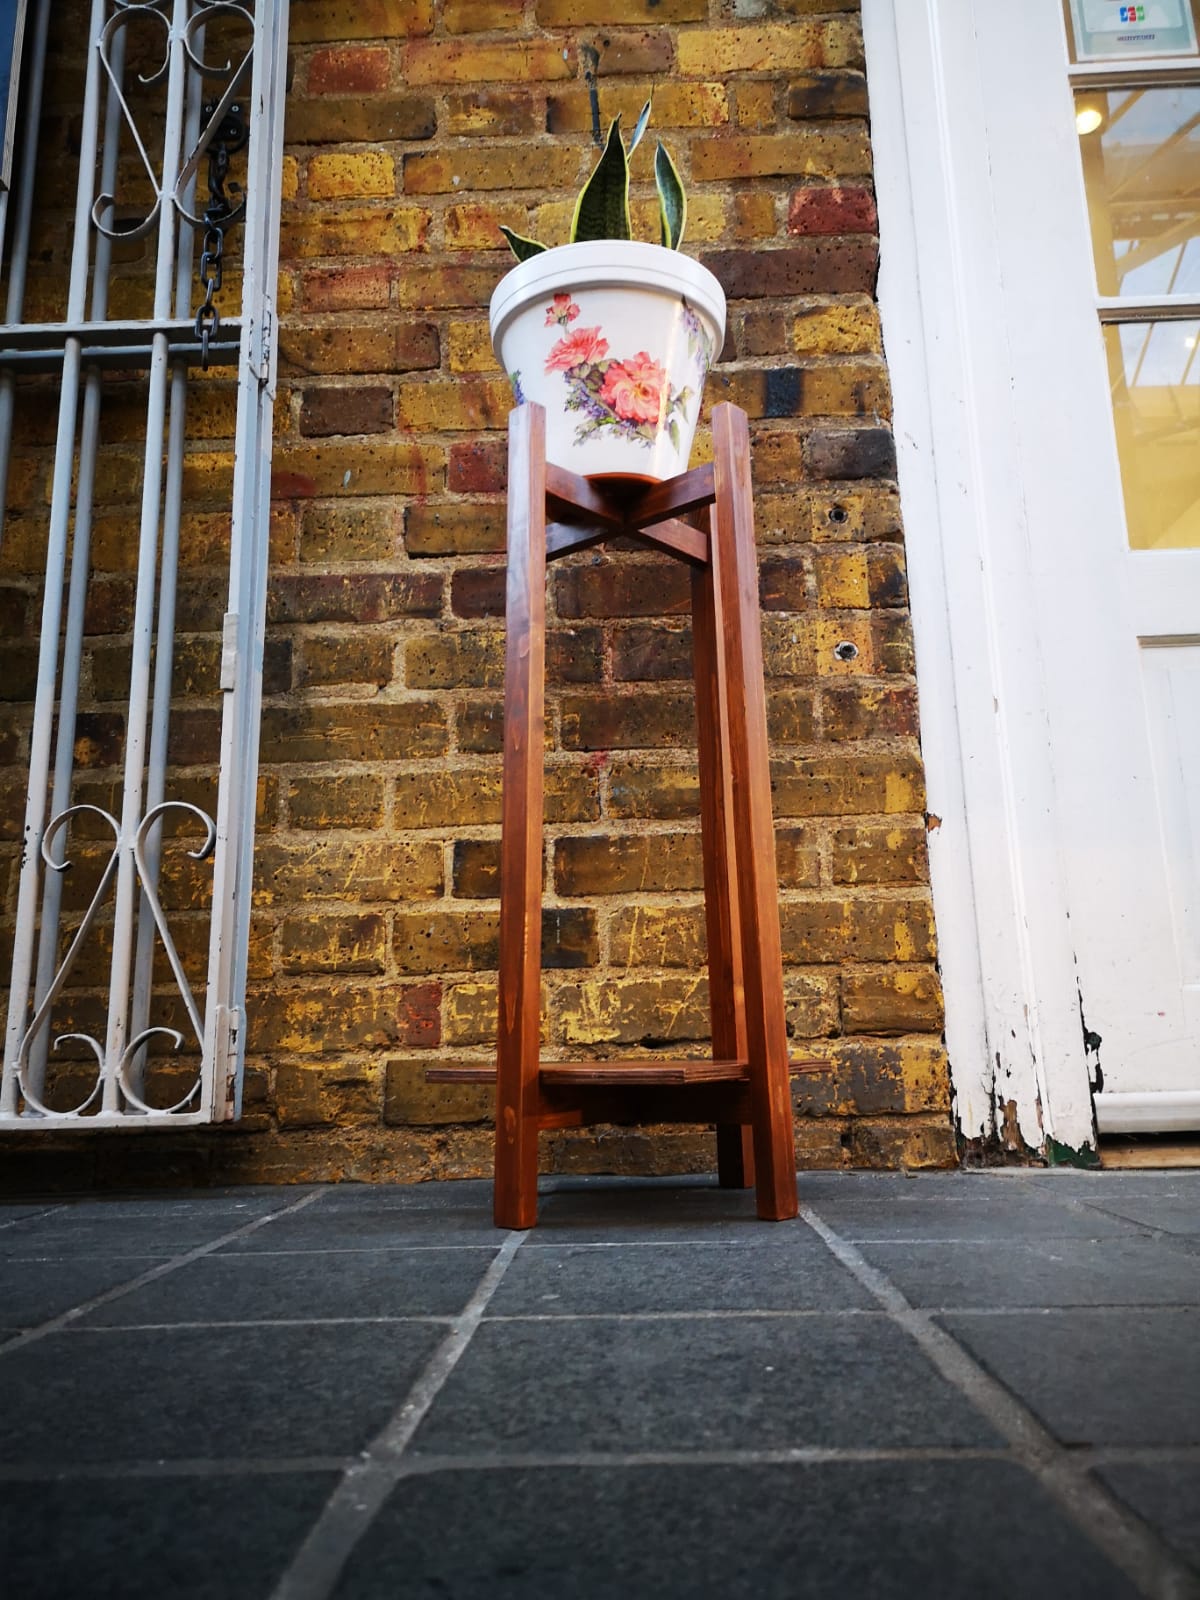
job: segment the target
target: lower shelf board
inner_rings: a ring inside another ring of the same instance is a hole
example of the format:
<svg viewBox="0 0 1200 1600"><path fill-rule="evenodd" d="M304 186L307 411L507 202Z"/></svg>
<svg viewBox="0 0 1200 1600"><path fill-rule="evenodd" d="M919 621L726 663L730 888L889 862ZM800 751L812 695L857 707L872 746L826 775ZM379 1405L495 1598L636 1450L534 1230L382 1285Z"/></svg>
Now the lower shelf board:
<svg viewBox="0 0 1200 1600"><path fill-rule="evenodd" d="M676 1060L665 1061L643 1060L542 1063L539 1073L540 1081L547 1086L578 1086L665 1087L707 1083L747 1083L749 1079L748 1063L736 1060ZM431 1066L426 1071L426 1081L433 1083L496 1083L496 1068L491 1065ZM827 1063L814 1059L797 1059L789 1062L789 1077L823 1069Z"/></svg>

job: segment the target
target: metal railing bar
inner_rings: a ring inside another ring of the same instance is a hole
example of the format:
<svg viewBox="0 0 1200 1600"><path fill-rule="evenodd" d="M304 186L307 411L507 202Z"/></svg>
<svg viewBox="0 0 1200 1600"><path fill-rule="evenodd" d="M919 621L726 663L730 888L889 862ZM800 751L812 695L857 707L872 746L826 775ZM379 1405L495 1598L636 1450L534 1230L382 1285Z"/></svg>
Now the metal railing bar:
<svg viewBox="0 0 1200 1600"><path fill-rule="evenodd" d="M188 369L185 362L172 361L170 377L167 457L160 564L157 638L155 646L151 728L145 802L148 815L164 801L171 698L185 452ZM140 1038L148 1027L156 929L147 891L157 889L161 857L162 821L151 828L142 847L146 870L138 911L130 1031L130 1039ZM179 215L173 312L178 319L186 316L190 301L191 273L195 229L183 214ZM202 75L194 71L189 74L184 122L184 149L194 150L199 138L204 96ZM145 1052L136 1052L126 1070L127 1081L139 1099L145 1096ZM187 188L188 210L193 208L196 183L194 174ZM203 54L204 29L198 30L198 51Z"/></svg>
<svg viewBox="0 0 1200 1600"><path fill-rule="evenodd" d="M153 345L143 342L123 346L107 344L83 345L81 359L86 366L110 369L133 370L149 367L153 358ZM61 369L63 361L63 346L15 351L0 351L0 361L10 370L23 373L55 372ZM209 366L217 368L237 365L240 353L240 323L237 318L223 319L221 336L209 344ZM172 360L194 366L202 363L204 354L189 322L185 337L173 342L168 335L168 345Z"/></svg>
<svg viewBox="0 0 1200 1600"><path fill-rule="evenodd" d="M240 1116L245 1036L242 1013L248 957L265 620L273 409L277 357L272 325L281 218L281 160L287 64L288 5L256 7L254 26L254 68L243 257L243 314L231 531L230 586L225 628L233 659L223 710L219 769L231 776L219 789L208 978L205 1056L214 1064L204 1088L204 1103L214 1117Z"/></svg>
<svg viewBox="0 0 1200 1600"><path fill-rule="evenodd" d="M22 317L25 296L37 165L38 140L44 87L51 0L38 0L33 36L29 76L27 82L23 142L17 185L16 225L13 231L5 314L6 322L16 322ZM3 540L7 501L7 485L14 415L14 387L11 373L0 371L0 544Z"/></svg>
<svg viewBox="0 0 1200 1600"><path fill-rule="evenodd" d="M140 320L83 320L73 323L32 323L16 325L0 325L0 360L6 363L24 354L60 352L68 338L77 338L98 352L109 346L127 347L139 345L148 348L155 336L164 335L172 347L195 341L194 318L170 316Z"/></svg>
<svg viewBox="0 0 1200 1600"><path fill-rule="evenodd" d="M51 741L55 709L58 648L70 518L75 436L78 417L82 343L76 336L65 342L51 504L37 682L31 738L29 780L23 834L24 852L20 872L3 1083L0 1087L0 1115L14 1115L17 1104L19 1053L23 1044L31 978L41 863L40 845L46 821ZM89 259L91 193L98 151L100 67L97 51L88 58L83 105L74 236L67 318L80 319L86 306ZM92 0L90 37L95 39L104 20L104 0Z"/></svg>
<svg viewBox="0 0 1200 1600"><path fill-rule="evenodd" d="M58 695L59 715L50 815L55 818L70 805L74 770L74 749L82 664L85 615L90 568L90 546L95 478L100 430L102 396L100 372L88 368L84 378L83 410L78 445L78 472L70 567L69 594ZM58 939L64 876L49 870L44 876L34 995L35 1014L52 985L58 963ZM106 192L111 189L117 170L121 108L111 94L105 112L101 159L101 182ZM102 321L107 308L113 242L101 233L96 243L91 312L93 320ZM43 1098L51 1031L47 1024L31 1041L26 1069L27 1082L37 1099ZM122 34L114 48L112 66L119 79L125 74L125 39Z"/></svg>
<svg viewBox="0 0 1200 1600"><path fill-rule="evenodd" d="M116 882L102 1109L111 1112L120 1109L120 1077L129 1040L130 986L133 951L133 925L138 887L133 845L143 816L158 546L163 480L163 446L166 417L169 345L163 333L156 333L149 372L141 511L126 730L119 861ZM187 74L184 35L190 12L190 0L173 0L170 30L171 69L168 78L160 194L170 196L177 182L181 158ZM172 312L177 231L173 206L163 203L159 210L153 317L165 321Z"/></svg>

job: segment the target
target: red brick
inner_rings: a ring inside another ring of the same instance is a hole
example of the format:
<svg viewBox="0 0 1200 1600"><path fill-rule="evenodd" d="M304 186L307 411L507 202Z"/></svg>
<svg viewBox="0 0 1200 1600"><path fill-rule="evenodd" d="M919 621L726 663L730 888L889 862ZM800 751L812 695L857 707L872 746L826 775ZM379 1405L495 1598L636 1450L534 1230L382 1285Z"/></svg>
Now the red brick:
<svg viewBox="0 0 1200 1600"><path fill-rule="evenodd" d="M869 190L860 188L810 187L796 190L792 193L788 215L788 233L800 235L869 234L877 233L878 219L874 197Z"/></svg>
<svg viewBox="0 0 1200 1600"><path fill-rule="evenodd" d="M274 621L373 623L409 616L432 617L440 613L442 601L442 576L436 573L418 571L398 574L379 573L276 575L268 598L268 619Z"/></svg>
<svg viewBox="0 0 1200 1600"><path fill-rule="evenodd" d="M499 493L505 490L507 479L507 443L503 440L455 442L450 446L447 479L448 488L454 493Z"/></svg>
<svg viewBox="0 0 1200 1600"><path fill-rule="evenodd" d="M729 299L816 294L873 293L878 259L877 244L869 239L802 240L774 249L715 250L701 253L701 262L716 275Z"/></svg>
<svg viewBox="0 0 1200 1600"><path fill-rule="evenodd" d="M391 70L390 51L385 47L344 46L316 51L310 59L306 84L310 93L372 94L388 87Z"/></svg>
<svg viewBox="0 0 1200 1600"><path fill-rule="evenodd" d="M394 424L395 401L391 388L322 386L305 391L300 416L300 432L306 436L365 435L390 431Z"/></svg>
<svg viewBox="0 0 1200 1600"><path fill-rule="evenodd" d="M796 121L825 120L841 117L866 118L869 108L866 79L860 71L817 71L793 77L788 93L787 115Z"/></svg>

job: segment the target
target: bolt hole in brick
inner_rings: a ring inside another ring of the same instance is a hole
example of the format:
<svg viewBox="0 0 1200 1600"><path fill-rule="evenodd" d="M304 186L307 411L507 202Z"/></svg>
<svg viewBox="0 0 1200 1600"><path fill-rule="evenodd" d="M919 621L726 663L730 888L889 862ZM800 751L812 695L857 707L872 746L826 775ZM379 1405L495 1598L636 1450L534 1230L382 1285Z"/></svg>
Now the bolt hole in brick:
<svg viewBox="0 0 1200 1600"><path fill-rule="evenodd" d="M848 520L849 514L844 506L840 505L834 505L830 510L828 514L828 520L832 523L839 525L843 524Z"/></svg>
<svg viewBox="0 0 1200 1600"><path fill-rule="evenodd" d="M834 655L841 661L847 662L855 660L859 653L856 645L849 641L841 641L834 648Z"/></svg>

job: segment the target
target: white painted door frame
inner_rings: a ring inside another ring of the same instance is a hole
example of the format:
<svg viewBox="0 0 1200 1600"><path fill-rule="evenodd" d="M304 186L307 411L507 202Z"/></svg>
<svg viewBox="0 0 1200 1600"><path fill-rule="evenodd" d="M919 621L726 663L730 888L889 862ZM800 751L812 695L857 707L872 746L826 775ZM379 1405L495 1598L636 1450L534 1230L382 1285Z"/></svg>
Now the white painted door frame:
<svg viewBox="0 0 1200 1600"><path fill-rule="evenodd" d="M863 12L881 233L880 301L893 391L930 814L930 862L947 1012L947 1038L958 1123L964 1138L1068 1160L1093 1160L1096 1140L1089 1052L1071 929L1071 909L1051 742L1051 702L1039 619L1037 559L1029 533L1019 422L1006 329L1006 295L992 203L992 176L971 0L864 0ZM1058 315L1061 307L1042 305L1038 315ZM1094 316L1086 290L1079 305Z"/></svg>

